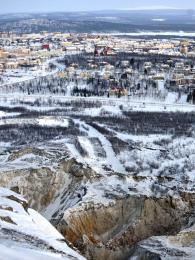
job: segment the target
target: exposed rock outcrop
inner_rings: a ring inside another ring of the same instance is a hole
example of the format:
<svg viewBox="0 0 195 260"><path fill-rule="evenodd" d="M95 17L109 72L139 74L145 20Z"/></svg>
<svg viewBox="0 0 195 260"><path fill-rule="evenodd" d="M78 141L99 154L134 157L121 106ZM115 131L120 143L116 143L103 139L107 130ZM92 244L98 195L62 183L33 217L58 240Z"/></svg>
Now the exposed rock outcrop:
<svg viewBox="0 0 195 260"><path fill-rule="evenodd" d="M100 255L102 259L125 259L132 253L132 247L138 242L153 235L172 234L181 230L181 228L187 224L188 216L193 211L194 197L189 201L182 200L181 198L176 199L172 198L149 198L142 196L130 196L130 197L117 200L107 205L82 204L80 207L76 206L72 209L68 209L64 214L63 219L57 227L62 234L77 247L81 249L88 259L97 259Z"/></svg>
<svg viewBox="0 0 195 260"><path fill-rule="evenodd" d="M7 165L7 169L1 172L0 185L2 187L7 187L23 195L29 202L30 206L36 210L41 211L48 207L63 191L68 191L68 187L72 184L72 188L76 183L80 183L91 178L98 178L98 175L88 167L86 167L77 161L73 158L69 158L65 150L61 155L55 153L60 152L56 150L52 150L53 156L51 155L51 151L41 149L29 148L27 149L21 149L17 151L12 152L8 160ZM28 161L25 159L30 155L32 159L30 166ZM33 157L35 157L36 164L33 164ZM17 166L15 162L20 159ZM24 161L21 160L24 156Z"/></svg>
<svg viewBox="0 0 195 260"><path fill-rule="evenodd" d="M189 228L185 229L177 234L173 236L160 236L152 237L141 242L136 246L134 252L131 256L138 260L146 259L150 260L163 259L168 259L173 260L180 259L184 260L193 259L195 258L195 226L193 225Z"/></svg>

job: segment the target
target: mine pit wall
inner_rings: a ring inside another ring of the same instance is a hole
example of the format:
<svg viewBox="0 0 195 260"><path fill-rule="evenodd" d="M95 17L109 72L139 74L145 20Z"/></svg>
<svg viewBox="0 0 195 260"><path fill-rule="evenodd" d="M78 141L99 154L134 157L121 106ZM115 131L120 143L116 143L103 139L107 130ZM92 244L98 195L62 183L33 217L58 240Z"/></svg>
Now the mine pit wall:
<svg viewBox="0 0 195 260"><path fill-rule="evenodd" d="M24 170L1 173L0 186L9 188L23 195L24 198L29 202L29 206L34 209L40 212L41 211L50 204L55 197L57 192L65 185L70 182L68 175L61 171L54 172L47 168L43 168L41 169Z"/></svg>
<svg viewBox="0 0 195 260"><path fill-rule="evenodd" d="M37 169L24 169L13 171L2 172L0 178L0 186L3 187L9 188L21 194L29 203L29 207L41 212L48 206L53 202L57 195L60 195L60 191L68 189L69 186L74 179L77 182L81 182L85 171L76 161L72 159L67 161L63 160L59 163L59 167L56 169L52 169L44 167Z"/></svg>
<svg viewBox="0 0 195 260"><path fill-rule="evenodd" d="M119 260L128 259L131 255L133 251L133 247L140 241L149 237L157 235L174 235L187 225L189 217L194 214L195 198L195 193L182 192L178 198L166 197L157 198L138 195L131 195L127 196L122 199L114 199L111 203L106 206L103 204L96 205L92 202L87 204L79 205L75 205L74 209L67 209L62 217L57 216L57 221L55 226L64 236L67 241L69 241L85 255L87 259L95 260L99 259L112 260ZM1 173L0 186L6 187L18 190L29 202L29 206L39 211L44 210L49 204L53 202L56 196L62 189L67 190L74 182L81 184L84 179L93 179L98 176L90 169L84 168L73 159L69 160L63 160L59 163L59 167L54 170L47 168L20 170Z"/></svg>
<svg viewBox="0 0 195 260"><path fill-rule="evenodd" d="M137 197L133 196L121 200L117 200L114 204L106 207L102 206L97 207L92 205L82 209L79 208L70 214L64 215L64 219L57 226L58 230L76 247L89 259L121 260L126 259L131 255L133 248L136 244L138 242L149 237L157 235L174 235L187 225L189 217L194 211L195 199L195 194L189 193L185 193L181 199L175 199L170 197L164 198L148 198L143 196Z"/></svg>

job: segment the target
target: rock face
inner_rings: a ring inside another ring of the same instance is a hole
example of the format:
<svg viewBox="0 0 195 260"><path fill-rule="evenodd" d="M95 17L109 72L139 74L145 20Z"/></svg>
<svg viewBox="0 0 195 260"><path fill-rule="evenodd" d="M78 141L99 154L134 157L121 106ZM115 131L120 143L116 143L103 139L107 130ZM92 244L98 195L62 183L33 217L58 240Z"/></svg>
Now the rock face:
<svg viewBox="0 0 195 260"><path fill-rule="evenodd" d="M138 260L147 259L153 259L151 260L160 259L183 259L185 260L190 259L194 259L195 257L195 247L194 249L195 241L195 227L194 225L184 230L173 236L160 236L152 237L139 243L136 247L132 256L133 257Z"/></svg>
<svg viewBox="0 0 195 260"><path fill-rule="evenodd" d="M187 224L187 215L193 213L192 203L195 201L183 201L182 199L164 198L159 198L135 197L131 197L122 199L110 204L106 206L101 205L82 205L66 211L63 217L63 219L57 227L62 234L78 248L82 248L84 253L88 259L97 259L100 255L102 259L125 259L131 254L133 246L138 242L153 235L170 234L174 233Z"/></svg>
<svg viewBox="0 0 195 260"><path fill-rule="evenodd" d="M67 246L64 239L50 223L35 211L29 208L27 202L19 195L9 190L0 187L0 242L1 258L13 260L26 259L32 260L37 259L52 259L50 260L59 259L72 259L84 260L84 258L71 248Z"/></svg>
<svg viewBox="0 0 195 260"><path fill-rule="evenodd" d="M1 186L12 188L11 189L19 192L28 199L31 206L32 207L37 210L40 211L45 207L49 205L56 193L56 191L60 190L63 186L63 184L68 183L68 177L63 172L59 171L56 173L51 170L52 169L46 168L39 169L32 169L16 171L7 172L2 174Z"/></svg>
<svg viewBox="0 0 195 260"><path fill-rule="evenodd" d="M69 157L66 147L60 152L58 148L54 146L47 150L35 148L21 149L12 152L7 161L6 169L1 170L0 186L9 188L22 194L28 201L32 208L39 211L39 212L48 207L58 195L64 192L62 191L68 191L68 188L71 184L72 188L77 182L81 182L83 178L87 179L93 176L93 172L90 168L90 177L89 174L89 170L75 160Z"/></svg>

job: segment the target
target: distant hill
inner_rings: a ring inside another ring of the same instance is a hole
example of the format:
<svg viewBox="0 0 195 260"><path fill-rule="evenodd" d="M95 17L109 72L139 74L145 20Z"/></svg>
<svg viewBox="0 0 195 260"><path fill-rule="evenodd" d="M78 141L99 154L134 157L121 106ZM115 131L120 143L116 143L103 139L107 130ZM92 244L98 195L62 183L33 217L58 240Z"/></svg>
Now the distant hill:
<svg viewBox="0 0 195 260"><path fill-rule="evenodd" d="M38 32L44 30L50 31L77 32L85 32L89 33L96 32L121 32L127 33L141 31L179 31L194 32L195 28L195 10L169 9L161 9L143 10L136 9L132 10L108 10L85 12L65 12L43 13L29 13L7 14L0 14L0 31L8 31L25 32L29 33L34 32Z"/></svg>

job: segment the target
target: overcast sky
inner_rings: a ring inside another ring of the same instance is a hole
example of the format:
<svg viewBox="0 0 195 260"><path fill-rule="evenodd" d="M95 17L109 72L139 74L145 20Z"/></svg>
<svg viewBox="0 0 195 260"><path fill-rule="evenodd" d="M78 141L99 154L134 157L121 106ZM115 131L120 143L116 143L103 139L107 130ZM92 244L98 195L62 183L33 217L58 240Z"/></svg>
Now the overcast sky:
<svg viewBox="0 0 195 260"><path fill-rule="evenodd" d="M117 9L125 9L140 8L147 9L145 8L163 7L168 8L166 7L178 8L191 9L195 9L195 0L136 0L0 0L0 13L17 12L38 12L42 11L46 12L59 11L83 11L94 10Z"/></svg>

